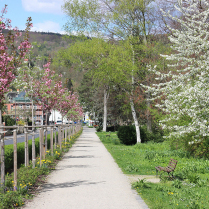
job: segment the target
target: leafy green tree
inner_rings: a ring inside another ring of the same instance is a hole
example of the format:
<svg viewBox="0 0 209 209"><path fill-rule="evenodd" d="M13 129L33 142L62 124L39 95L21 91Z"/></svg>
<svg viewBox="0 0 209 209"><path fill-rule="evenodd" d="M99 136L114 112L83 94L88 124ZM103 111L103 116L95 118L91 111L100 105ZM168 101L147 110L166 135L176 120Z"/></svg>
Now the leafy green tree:
<svg viewBox="0 0 209 209"><path fill-rule="evenodd" d="M136 128L137 142L141 142L139 126L133 99L134 93L134 88L137 81L135 75L136 77L136 64L139 60L140 55L138 54L136 49L140 45L147 45L148 40L148 36L152 29L155 22L153 0L132 0L134 1L126 0L107 0L101 1L97 0L91 1L90 0L84 1L74 0L72 1L66 1L63 7L64 12L69 16L69 20L65 26L66 30L70 32L76 32L84 34L88 34L92 36L97 36L99 33L103 37L107 37L113 39L124 40L128 40L129 46L128 52L132 59L132 63L130 68L128 69L129 75L129 80L125 83L130 84L129 91L125 90L129 95L130 104L132 111L132 113ZM129 81L131 76L131 82ZM138 69L139 71L142 69Z"/></svg>
<svg viewBox="0 0 209 209"><path fill-rule="evenodd" d="M103 130L106 131L107 115L107 104L111 87L115 85L120 83L124 83L124 75L125 71L122 69L121 71L121 62L126 55L126 62L123 69L130 69L130 64L132 65L130 58L127 54L124 46L113 44L109 42L104 41L103 39L95 38L96 39L91 39L80 42L76 42L75 44L70 46L69 48L65 50L65 57L68 56L67 59L74 63L77 63L77 68L88 72L92 77L92 81L93 85L99 86L103 89L104 101L104 113Z"/></svg>

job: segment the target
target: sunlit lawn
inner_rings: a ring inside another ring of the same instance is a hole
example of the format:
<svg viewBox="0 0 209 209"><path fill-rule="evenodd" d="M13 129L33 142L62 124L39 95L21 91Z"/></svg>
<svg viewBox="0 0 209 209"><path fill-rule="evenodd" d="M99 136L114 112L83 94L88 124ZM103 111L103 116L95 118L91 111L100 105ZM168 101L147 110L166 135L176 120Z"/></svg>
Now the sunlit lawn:
<svg viewBox="0 0 209 209"><path fill-rule="evenodd" d="M200 159L196 159L188 156L188 154L182 150L171 150L168 142L158 143L139 144L132 146L127 146L119 144L116 133L111 133L110 137L106 136L106 133L98 132L98 135L119 166L125 174L150 175L155 175L156 173L155 166L161 165L166 167L171 157L172 158L178 160L178 163L174 174L176 178L172 180L163 175L160 183L150 183L143 180L134 183L133 186L151 209L174 208L192 208L196 209L201 208L209 208L209 160Z"/></svg>

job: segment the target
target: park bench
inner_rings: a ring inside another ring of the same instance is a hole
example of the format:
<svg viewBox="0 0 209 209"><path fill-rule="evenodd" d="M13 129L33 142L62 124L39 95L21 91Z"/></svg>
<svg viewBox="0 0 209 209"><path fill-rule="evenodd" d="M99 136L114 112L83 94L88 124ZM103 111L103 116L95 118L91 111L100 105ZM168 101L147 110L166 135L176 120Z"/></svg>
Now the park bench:
<svg viewBox="0 0 209 209"><path fill-rule="evenodd" d="M158 175L158 171L161 172L161 171L169 173L168 174L168 176L173 178L174 177L173 174L174 172L178 161L174 159L171 158L169 163L167 167L163 167L159 166L155 167L156 169L156 175Z"/></svg>

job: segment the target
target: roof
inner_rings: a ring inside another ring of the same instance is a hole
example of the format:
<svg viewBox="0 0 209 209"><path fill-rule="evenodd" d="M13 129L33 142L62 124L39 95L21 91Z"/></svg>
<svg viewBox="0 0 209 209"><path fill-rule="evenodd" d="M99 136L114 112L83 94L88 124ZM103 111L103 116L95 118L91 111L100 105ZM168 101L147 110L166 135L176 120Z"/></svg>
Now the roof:
<svg viewBox="0 0 209 209"><path fill-rule="evenodd" d="M15 99L14 97L14 102L31 102L29 98L27 97L16 97Z"/></svg>
<svg viewBox="0 0 209 209"><path fill-rule="evenodd" d="M24 92L20 92L18 96L19 97L25 97L26 93Z"/></svg>

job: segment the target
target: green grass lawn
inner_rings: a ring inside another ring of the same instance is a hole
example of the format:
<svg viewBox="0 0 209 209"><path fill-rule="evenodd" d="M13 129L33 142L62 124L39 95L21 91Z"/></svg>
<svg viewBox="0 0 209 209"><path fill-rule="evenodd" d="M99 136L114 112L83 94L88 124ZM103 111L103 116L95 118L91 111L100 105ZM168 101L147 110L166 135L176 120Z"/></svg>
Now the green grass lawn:
<svg viewBox="0 0 209 209"><path fill-rule="evenodd" d="M195 209L204 208L209 208L209 159L198 159L191 157L187 153L182 150L171 150L168 142L156 143L139 144L132 146L126 146L119 143L116 133L111 133L110 137L106 136L106 133L101 132L97 132L98 135L119 166L125 174L150 175L155 175L156 173L155 166L161 165L162 166L167 166L170 158L176 159L178 163L174 174L176 178L172 180L167 178L166 175L162 175L162 179L160 183L149 183L144 180L140 180L134 183L133 186L151 209L174 208L191 208Z"/></svg>

